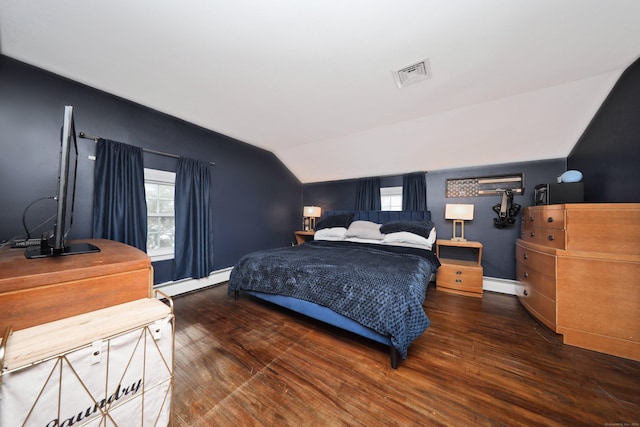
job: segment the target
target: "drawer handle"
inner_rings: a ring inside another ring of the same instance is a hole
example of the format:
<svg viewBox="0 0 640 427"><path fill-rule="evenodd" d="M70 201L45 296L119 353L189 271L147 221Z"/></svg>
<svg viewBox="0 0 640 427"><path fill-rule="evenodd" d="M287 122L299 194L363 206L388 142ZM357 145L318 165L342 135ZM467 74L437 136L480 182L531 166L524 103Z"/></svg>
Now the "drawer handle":
<svg viewBox="0 0 640 427"><path fill-rule="evenodd" d="M550 223L554 222L554 218L552 217L548 217L547 220L548 223Z"/></svg>
<svg viewBox="0 0 640 427"><path fill-rule="evenodd" d="M553 241L554 240L554 236L553 235L549 235L548 238L549 241Z"/></svg>
<svg viewBox="0 0 640 427"><path fill-rule="evenodd" d="M535 237L535 232L531 232L530 235L530 237L533 237L531 238Z"/></svg>
<svg viewBox="0 0 640 427"><path fill-rule="evenodd" d="M525 252L523 255L523 259L526 260L528 259L528 256Z"/></svg>
<svg viewBox="0 0 640 427"><path fill-rule="evenodd" d="M530 216L530 221L533 222L534 220L534 216Z"/></svg>
<svg viewBox="0 0 640 427"><path fill-rule="evenodd" d="M455 280L457 283L461 283L463 281L461 279L457 279Z"/></svg>
<svg viewBox="0 0 640 427"><path fill-rule="evenodd" d="M525 289L523 292L524 297L525 296L528 296L528 291Z"/></svg>
<svg viewBox="0 0 640 427"><path fill-rule="evenodd" d="M528 272L524 272L524 278L528 278L529 276Z"/></svg>
<svg viewBox="0 0 640 427"><path fill-rule="evenodd" d="M461 275L462 273L463 272L459 270L457 271L456 272L457 275Z"/></svg>

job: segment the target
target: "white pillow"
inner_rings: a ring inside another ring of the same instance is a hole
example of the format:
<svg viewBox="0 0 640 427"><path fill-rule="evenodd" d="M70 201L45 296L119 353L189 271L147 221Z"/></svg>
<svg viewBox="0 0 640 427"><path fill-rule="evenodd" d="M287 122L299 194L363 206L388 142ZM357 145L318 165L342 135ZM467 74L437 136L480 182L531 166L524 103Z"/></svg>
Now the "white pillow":
<svg viewBox="0 0 640 427"><path fill-rule="evenodd" d="M381 240L385 237L380 231L381 224L378 224L370 221L366 221L358 220L351 223L345 235L346 238L355 238L375 240Z"/></svg>
<svg viewBox="0 0 640 427"><path fill-rule="evenodd" d="M435 244L437 238L436 237L436 229L434 226L430 232L428 239L429 241L432 245Z"/></svg>
<svg viewBox="0 0 640 427"><path fill-rule="evenodd" d="M336 241L343 240L345 236L347 229L346 227L332 227L330 228L326 228L316 231L314 235L314 240L327 240Z"/></svg>
<svg viewBox="0 0 640 427"><path fill-rule="evenodd" d="M435 242L435 227L430 233L429 240L423 237L413 233L404 231L386 234L382 243L385 244L397 246L401 246L414 247L424 249L431 250L434 242Z"/></svg>
<svg viewBox="0 0 640 427"><path fill-rule="evenodd" d="M382 239L370 239L355 237L348 237L343 240L350 242L362 243L375 244L379 244L377 245L383 244L383 243Z"/></svg>

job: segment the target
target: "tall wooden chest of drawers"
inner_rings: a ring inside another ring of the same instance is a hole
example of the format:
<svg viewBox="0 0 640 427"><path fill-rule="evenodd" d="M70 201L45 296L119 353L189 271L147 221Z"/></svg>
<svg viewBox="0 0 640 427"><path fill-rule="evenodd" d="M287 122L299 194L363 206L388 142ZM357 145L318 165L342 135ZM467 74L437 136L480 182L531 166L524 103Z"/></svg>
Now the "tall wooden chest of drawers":
<svg viewBox="0 0 640 427"><path fill-rule="evenodd" d="M518 299L531 314L556 333L562 334L564 343L640 361L640 204L567 204L529 207L523 210L521 237L516 244Z"/></svg>

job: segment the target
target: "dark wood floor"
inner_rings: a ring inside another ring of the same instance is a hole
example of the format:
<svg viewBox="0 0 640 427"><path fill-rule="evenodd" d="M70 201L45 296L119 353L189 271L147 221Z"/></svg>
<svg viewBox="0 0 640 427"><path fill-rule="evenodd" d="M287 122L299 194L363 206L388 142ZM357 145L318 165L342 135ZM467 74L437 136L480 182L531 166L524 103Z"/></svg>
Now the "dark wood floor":
<svg viewBox="0 0 640 427"><path fill-rule="evenodd" d="M424 308L433 324L409 349L409 357L393 370L385 347L244 295L237 301L226 294L228 288L224 285L175 298L176 330L174 408L174 426L240 426L251 425L282 426L352 425L357 426L393 425L402 426L640 426L640 363L561 344L560 338L533 320L513 296L488 293L481 299L451 295L429 288Z"/></svg>

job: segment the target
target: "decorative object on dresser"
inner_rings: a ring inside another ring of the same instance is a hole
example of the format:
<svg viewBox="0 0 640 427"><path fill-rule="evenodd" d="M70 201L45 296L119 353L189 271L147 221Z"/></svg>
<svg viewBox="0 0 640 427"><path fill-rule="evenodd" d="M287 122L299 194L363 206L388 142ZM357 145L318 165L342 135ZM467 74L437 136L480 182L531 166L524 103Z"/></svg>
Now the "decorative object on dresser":
<svg viewBox="0 0 640 427"><path fill-rule="evenodd" d="M483 246L480 242L468 241L456 241L440 239L436 241L436 256L439 260L441 264L436 274L436 286L438 290L444 291L461 295L472 296L481 298L483 294L483 269L481 264L482 258L482 250Z"/></svg>
<svg viewBox="0 0 640 427"><path fill-rule="evenodd" d="M535 205L547 205L573 203L582 203L584 200L584 184L581 182L567 182L565 183L559 183L541 184L536 186L534 192L534 197Z"/></svg>
<svg viewBox="0 0 640 427"><path fill-rule="evenodd" d="M473 220L474 206L473 204L446 204L445 211L445 219L449 220L453 220L452 240L462 242L467 240L464 237L464 220ZM461 232L460 236L457 235L457 225L460 225Z"/></svg>
<svg viewBox="0 0 640 427"><path fill-rule="evenodd" d="M563 343L640 361L640 281L640 204L580 203L528 207L523 212L521 237L516 244L518 298L526 309L537 319L553 331L563 335Z"/></svg>
<svg viewBox="0 0 640 427"><path fill-rule="evenodd" d="M321 217L321 208L316 206L304 206L303 211L303 221L304 231L313 231L315 228L315 224L316 218Z"/></svg>

